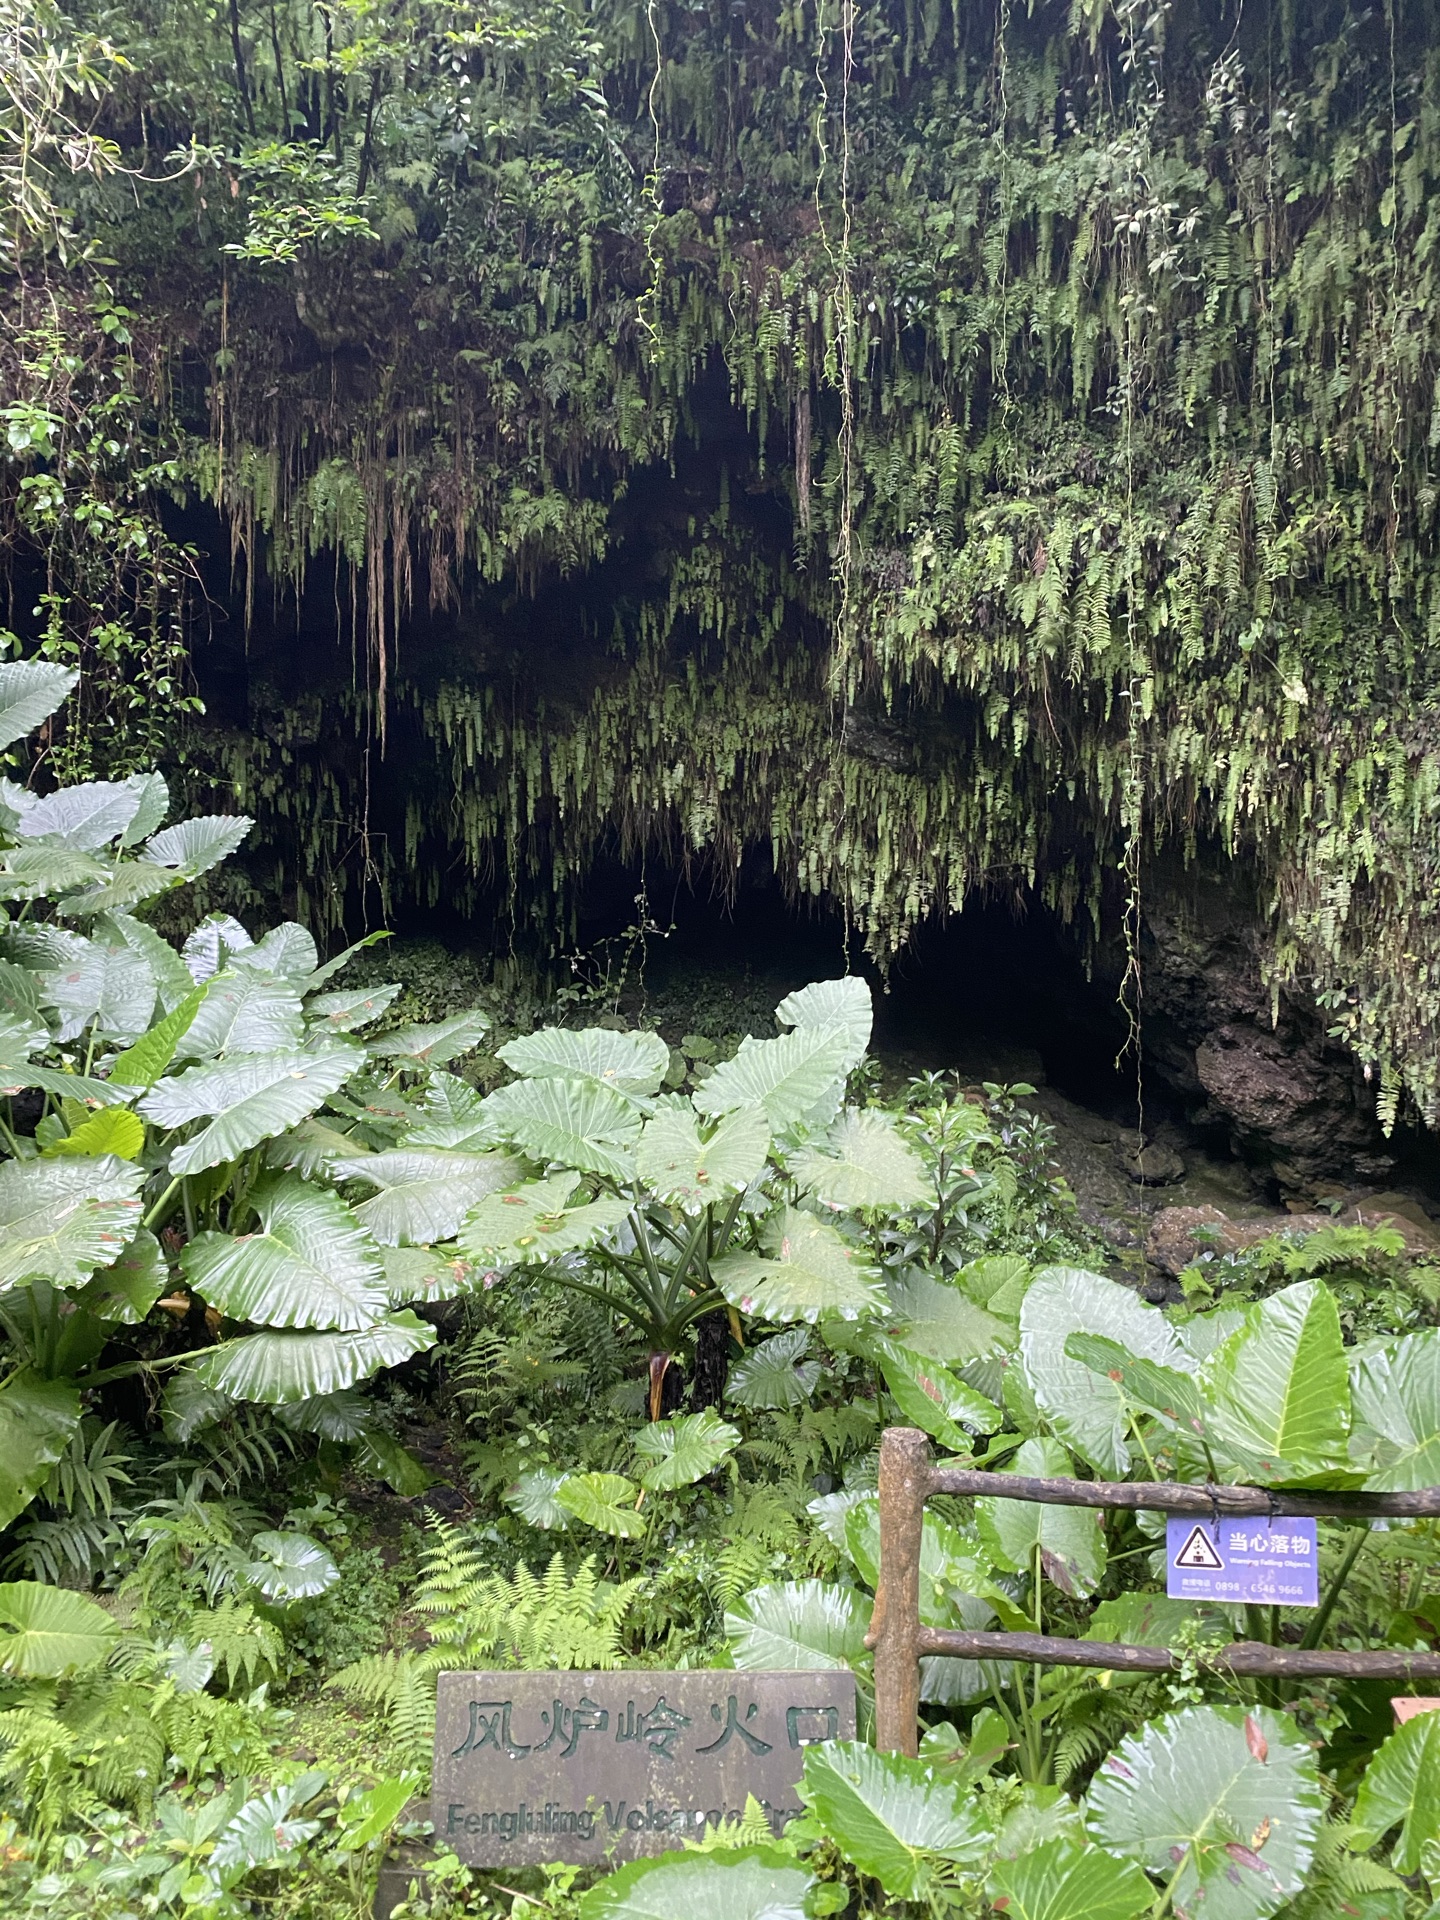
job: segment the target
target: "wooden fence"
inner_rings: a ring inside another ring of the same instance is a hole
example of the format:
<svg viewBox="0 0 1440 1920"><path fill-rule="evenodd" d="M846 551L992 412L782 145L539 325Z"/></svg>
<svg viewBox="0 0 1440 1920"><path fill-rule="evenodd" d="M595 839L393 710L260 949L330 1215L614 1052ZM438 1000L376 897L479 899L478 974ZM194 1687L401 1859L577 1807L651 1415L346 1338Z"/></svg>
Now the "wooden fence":
<svg viewBox="0 0 1440 1920"><path fill-rule="evenodd" d="M1179 1664L1168 1648L1073 1639L1026 1632L948 1630L925 1627L918 1616L924 1505L934 1494L983 1495L1046 1504L1211 1516L1302 1516L1367 1520L1440 1518L1440 1487L1405 1493L1290 1492L1249 1487L1047 1479L931 1465L928 1436L913 1428L890 1428L882 1436L879 1473L880 1563L874 1611L866 1644L875 1651L876 1742L880 1750L917 1754L920 1662L926 1655L1050 1664L1124 1672L1167 1672ZM1440 1654L1391 1651L1354 1652L1278 1647L1246 1640L1190 1656L1213 1671L1236 1675L1299 1679L1334 1677L1411 1681L1440 1679Z"/></svg>

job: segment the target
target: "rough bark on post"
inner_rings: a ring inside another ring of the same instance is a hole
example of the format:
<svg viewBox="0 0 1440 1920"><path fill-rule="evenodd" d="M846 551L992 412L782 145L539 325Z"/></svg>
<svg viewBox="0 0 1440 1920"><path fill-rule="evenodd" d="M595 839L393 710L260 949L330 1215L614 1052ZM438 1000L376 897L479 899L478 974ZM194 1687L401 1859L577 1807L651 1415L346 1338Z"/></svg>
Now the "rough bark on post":
<svg viewBox="0 0 1440 1920"><path fill-rule="evenodd" d="M880 1751L892 1751L914 1757L918 1750L919 1673L919 1582L925 1499L929 1490L929 1441L917 1428L890 1428L882 1435L879 1474L880 1561L875 1607L868 1641L875 1649L876 1745Z"/></svg>

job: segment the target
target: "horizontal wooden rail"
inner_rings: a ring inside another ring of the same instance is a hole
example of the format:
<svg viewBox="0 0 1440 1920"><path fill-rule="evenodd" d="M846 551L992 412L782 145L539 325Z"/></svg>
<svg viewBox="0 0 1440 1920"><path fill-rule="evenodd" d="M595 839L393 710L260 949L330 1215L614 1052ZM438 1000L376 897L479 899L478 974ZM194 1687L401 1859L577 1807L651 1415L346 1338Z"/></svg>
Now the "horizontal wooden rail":
<svg viewBox="0 0 1440 1920"><path fill-rule="evenodd" d="M1022 1476L981 1470L940 1467L929 1469L927 1493L1002 1497L1014 1500L1075 1507L1158 1511L1205 1516L1297 1516L1360 1519L1416 1519L1440 1517L1440 1488L1390 1493L1329 1491L1309 1492L1273 1490L1246 1486L1152 1482L1114 1482Z"/></svg>
<svg viewBox="0 0 1440 1920"><path fill-rule="evenodd" d="M1440 1487L1399 1493L1273 1491L1252 1487L1041 1478L931 1465L929 1439L918 1429L890 1428L882 1436L879 1473L880 1573L867 1645L875 1649L876 1745L882 1750L917 1754L921 1658L936 1656L1150 1673L1170 1672L1181 1664L1168 1648L1125 1645L1021 1632L941 1630L922 1626L918 1613L925 1500L936 1494L997 1497L1045 1504L1214 1516L1305 1516L1357 1521L1440 1517ZM1440 1679L1440 1653L1384 1649L1356 1652L1280 1647L1242 1642L1194 1652L1195 1663L1214 1673L1272 1678L1359 1678L1411 1681Z"/></svg>
<svg viewBox="0 0 1440 1920"><path fill-rule="evenodd" d="M1160 1673L1176 1670L1182 1663L1166 1648L1094 1641L1022 1632L944 1630L921 1627L916 1636L917 1654L1102 1669L1119 1672ZM1416 1653L1394 1650L1352 1652L1276 1647L1257 1642L1242 1642L1195 1651L1194 1662L1204 1669L1241 1676L1394 1680L1440 1679L1440 1653Z"/></svg>

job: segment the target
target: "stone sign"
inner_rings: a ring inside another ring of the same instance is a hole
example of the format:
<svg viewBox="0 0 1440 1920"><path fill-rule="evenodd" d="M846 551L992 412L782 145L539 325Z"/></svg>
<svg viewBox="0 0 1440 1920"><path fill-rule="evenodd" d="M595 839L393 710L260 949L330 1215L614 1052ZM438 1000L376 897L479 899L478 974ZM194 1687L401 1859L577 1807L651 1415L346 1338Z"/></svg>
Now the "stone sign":
<svg viewBox="0 0 1440 1920"><path fill-rule="evenodd" d="M472 1865L598 1864L665 1852L711 1828L737 1823L753 1794L778 1832L802 1811L797 1791L806 1747L820 1740L855 1737L855 1684L849 1671L829 1669L788 1672L678 1671L445 1673L439 1677L432 1813L436 1838Z"/></svg>

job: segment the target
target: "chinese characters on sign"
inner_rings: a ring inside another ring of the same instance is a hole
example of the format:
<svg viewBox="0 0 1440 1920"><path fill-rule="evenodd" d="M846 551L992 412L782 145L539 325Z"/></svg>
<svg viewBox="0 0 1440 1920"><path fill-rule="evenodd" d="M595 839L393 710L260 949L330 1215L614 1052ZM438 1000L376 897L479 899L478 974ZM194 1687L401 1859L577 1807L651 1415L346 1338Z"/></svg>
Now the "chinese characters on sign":
<svg viewBox="0 0 1440 1920"><path fill-rule="evenodd" d="M1278 1518L1224 1520L1217 1524L1172 1517L1166 1521L1167 1592L1171 1597L1219 1602L1301 1606L1318 1605L1317 1533L1314 1519Z"/></svg>
<svg viewBox="0 0 1440 1920"><path fill-rule="evenodd" d="M711 1828L736 1824L752 1794L778 1832L802 1810L796 1790L807 1745L855 1735L855 1682L847 1670L788 1672L445 1673L439 1684L432 1816L437 1835L474 1866L622 1860L673 1848Z"/></svg>

